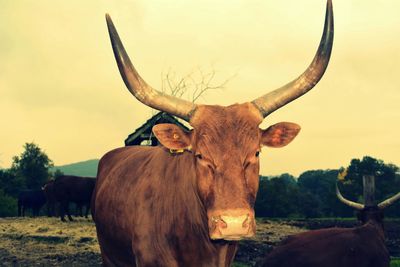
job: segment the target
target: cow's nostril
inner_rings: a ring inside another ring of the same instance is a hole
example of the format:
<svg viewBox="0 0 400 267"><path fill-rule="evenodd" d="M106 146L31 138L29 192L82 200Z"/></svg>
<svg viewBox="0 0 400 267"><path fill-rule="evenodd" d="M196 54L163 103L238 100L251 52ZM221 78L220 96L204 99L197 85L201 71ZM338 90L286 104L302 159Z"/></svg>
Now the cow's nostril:
<svg viewBox="0 0 400 267"><path fill-rule="evenodd" d="M248 228L249 226L249 214L247 214L247 216L242 225L244 229L245 228Z"/></svg>
<svg viewBox="0 0 400 267"><path fill-rule="evenodd" d="M227 223L223 220L221 218L220 223L220 228L224 228L223 229L227 228Z"/></svg>
<svg viewBox="0 0 400 267"><path fill-rule="evenodd" d="M215 227L220 228L227 228L227 223L220 217L222 216L213 216L211 219L215 226Z"/></svg>
<svg viewBox="0 0 400 267"><path fill-rule="evenodd" d="M213 223L218 223L221 219L221 217L219 216L213 216L212 215L211 220Z"/></svg>

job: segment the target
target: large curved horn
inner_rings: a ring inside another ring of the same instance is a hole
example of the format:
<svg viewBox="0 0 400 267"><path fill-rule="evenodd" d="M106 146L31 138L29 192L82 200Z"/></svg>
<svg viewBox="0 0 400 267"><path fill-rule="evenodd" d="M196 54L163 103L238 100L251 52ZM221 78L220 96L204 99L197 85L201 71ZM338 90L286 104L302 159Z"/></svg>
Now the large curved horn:
<svg viewBox="0 0 400 267"><path fill-rule="evenodd" d="M268 115L281 107L294 100L306 93L314 87L322 77L328 65L332 49L334 33L333 11L331 0L328 0L327 3L324 30L319 46L318 50L312 62L305 72L296 79L284 86L260 97L251 102L260 110L264 118Z"/></svg>
<svg viewBox="0 0 400 267"><path fill-rule="evenodd" d="M348 200L344 198L340 192L337 183L336 186L336 194L339 200L343 203L349 206L358 210L360 210L364 209L364 205Z"/></svg>
<svg viewBox="0 0 400 267"><path fill-rule="evenodd" d="M189 122L191 117L197 107L194 103L177 98L173 96L167 95L150 87L138 74L125 50L110 16L106 13L106 19L113 50L118 66L121 75L129 91L141 102L151 107L177 116Z"/></svg>
<svg viewBox="0 0 400 267"><path fill-rule="evenodd" d="M400 192L390 198L378 204L378 207L381 209L383 209L389 206L395 202L396 201L400 199Z"/></svg>

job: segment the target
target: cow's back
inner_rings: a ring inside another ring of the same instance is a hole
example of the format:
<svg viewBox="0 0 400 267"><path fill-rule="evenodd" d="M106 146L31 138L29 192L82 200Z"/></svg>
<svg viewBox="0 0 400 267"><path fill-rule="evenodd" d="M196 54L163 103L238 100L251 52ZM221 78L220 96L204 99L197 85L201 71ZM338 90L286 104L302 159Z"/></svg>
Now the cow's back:
<svg viewBox="0 0 400 267"><path fill-rule="evenodd" d="M83 177L68 175L58 177L53 184L53 191L54 197L57 201L61 202L66 201L71 201L81 203L90 202L92 194L95 184L95 178L89 177Z"/></svg>
<svg viewBox="0 0 400 267"><path fill-rule="evenodd" d="M340 228L331 228L311 231L292 236L285 240L271 252L267 256L261 266L266 267L317 267L321 266L328 267L337 267L335 266L348 267L358 266L361 267L389 267L389 255L384 244L384 241L376 228L369 225L365 225L359 227L346 229Z"/></svg>

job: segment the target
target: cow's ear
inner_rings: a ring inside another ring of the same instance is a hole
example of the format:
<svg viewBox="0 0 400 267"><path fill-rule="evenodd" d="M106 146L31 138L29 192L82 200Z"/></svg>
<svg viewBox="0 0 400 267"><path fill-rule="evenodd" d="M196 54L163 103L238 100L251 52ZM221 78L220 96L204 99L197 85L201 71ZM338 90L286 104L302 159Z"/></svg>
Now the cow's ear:
<svg viewBox="0 0 400 267"><path fill-rule="evenodd" d="M169 149L176 150L188 149L191 145L191 133L183 131L180 127L174 124L158 124L153 126L152 130L156 137L162 145Z"/></svg>
<svg viewBox="0 0 400 267"><path fill-rule="evenodd" d="M299 132L301 128L298 124L287 122L281 122L268 127L266 130L262 130L262 136L261 141L262 145L268 146L271 147L281 147L285 146L291 142L297 135Z"/></svg>

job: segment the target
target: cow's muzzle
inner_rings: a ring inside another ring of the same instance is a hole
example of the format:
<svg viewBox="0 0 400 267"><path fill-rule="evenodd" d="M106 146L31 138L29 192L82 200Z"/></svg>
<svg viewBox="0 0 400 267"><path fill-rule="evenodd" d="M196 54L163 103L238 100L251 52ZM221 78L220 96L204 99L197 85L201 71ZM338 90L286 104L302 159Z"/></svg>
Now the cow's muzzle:
<svg viewBox="0 0 400 267"><path fill-rule="evenodd" d="M254 211L246 209L235 209L233 210L225 210L217 212L213 212L209 214L209 222L210 238L213 239L235 240L239 240L243 238L250 237L254 236L255 232L255 224Z"/></svg>

